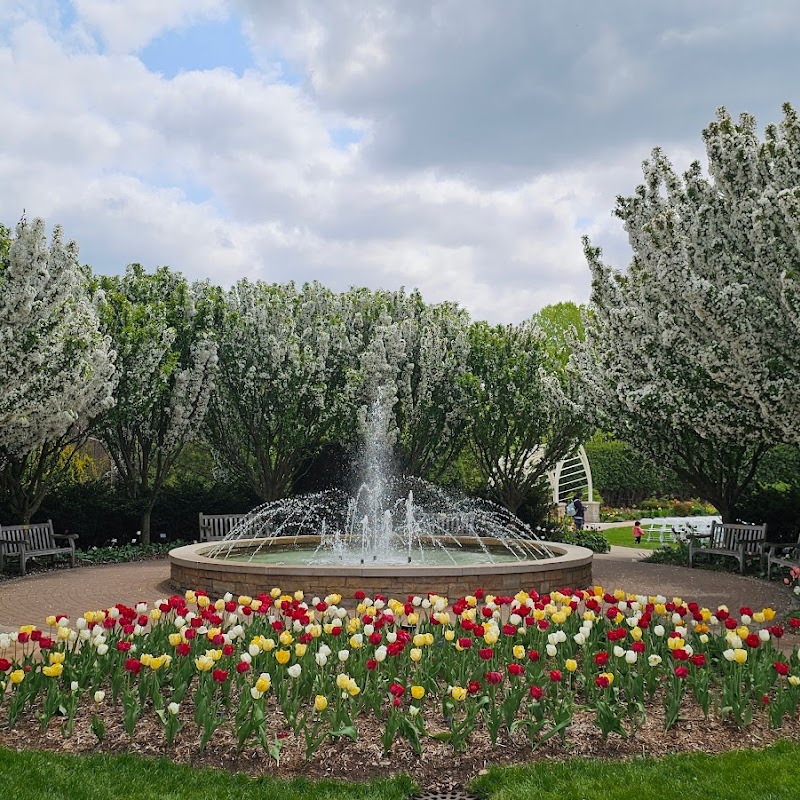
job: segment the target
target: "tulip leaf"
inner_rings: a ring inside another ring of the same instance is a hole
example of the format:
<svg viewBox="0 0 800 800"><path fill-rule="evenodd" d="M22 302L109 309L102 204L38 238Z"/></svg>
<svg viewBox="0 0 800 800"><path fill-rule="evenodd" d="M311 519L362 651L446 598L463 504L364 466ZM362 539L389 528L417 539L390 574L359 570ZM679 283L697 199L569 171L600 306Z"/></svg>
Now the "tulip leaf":
<svg viewBox="0 0 800 800"><path fill-rule="evenodd" d="M340 737L344 736L355 742L358 736L357 729L353 726L347 726L335 731L331 731L330 735L333 737Z"/></svg>

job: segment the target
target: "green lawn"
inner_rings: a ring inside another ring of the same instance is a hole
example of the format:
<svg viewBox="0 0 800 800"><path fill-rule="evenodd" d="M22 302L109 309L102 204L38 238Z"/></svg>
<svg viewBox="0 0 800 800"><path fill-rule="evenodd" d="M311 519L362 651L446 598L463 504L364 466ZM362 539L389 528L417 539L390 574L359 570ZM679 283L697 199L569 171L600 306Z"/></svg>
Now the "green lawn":
<svg viewBox="0 0 800 800"><path fill-rule="evenodd" d="M0 747L0 774L4 797L20 800L128 800L203 800L207 798L215 800L360 800L403 800L411 796L413 785L407 777L401 777L361 784L349 784L332 781L313 782L302 779L283 781L266 778L257 779L223 770L199 769L173 764L166 759L150 760L130 755L116 756L74 756L35 752L15 752Z"/></svg>
<svg viewBox="0 0 800 800"><path fill-rule="evenodd" d="M678 754L661 759L640 759L607 762L574 759L558 763L549 761L514 767L492 768L468 787L487 800L581 800L663 800L668 797L683 800L730 800L758 790L759 800L793 800L797 798L796 765L800 759L800 744L780 742L761 751L737 751L715 756ZM414 789L410 779L401 777L361 784L322 781L257 779L223 770L194 769L164 760L149 760L133 756L75 756L33 752L16 752L0 747L0 770L4 796L18 800L115 800L119 799L200 800L276 799L280 800L408 800Z"/></svg>
<svg viewBox="0 0 800 800"><path fill-rule="evenodd" d="M676 755L657 760L641 759L625 762L578 761L574 760L559 763L545 762L510 768L493 768L474 782L471 788L487 800L624 800L730 800L758 793L759 800L796 800L800 795L797 782L797 764L800 757L800 744L780 742L762 751L735 751L716 756L698 755Z"/></svg>
<svg viewBox="0 0 800 800"><path fill-rule="evenodd" d="M632 532L633 524L623 527L611 528L601 531L611 544L617 546L622 546L640 549L657 549L662 546L658 541L647 542L643 539L641 545L637 546L634 541Z"/></svg>

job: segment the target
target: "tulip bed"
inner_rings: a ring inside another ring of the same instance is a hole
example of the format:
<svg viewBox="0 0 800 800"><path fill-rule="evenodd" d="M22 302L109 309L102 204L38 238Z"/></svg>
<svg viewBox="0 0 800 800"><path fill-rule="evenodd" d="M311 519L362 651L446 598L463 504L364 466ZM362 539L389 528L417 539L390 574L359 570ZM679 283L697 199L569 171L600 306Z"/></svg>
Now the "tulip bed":
<svg viewBox="0 0 800 800"><path fill-rule="evenodd" d="M788 719L796 723L800 698L800 660L796 647L788 655L776 644L800 622L790 618L785 632L771 609L707 609L681 599L608 593L598 586L588 591L568 590L543 596L524 592L505 597L476 594L453 601L434 595L405 599L368 598L359 592L346 604L339 595L309 599L275 590L255 598L226 596L216 600L195 591L131 608L119 605L72 620L50 616L42 629L27 625L14 634L0 634L0 721L11 729L25 721L72 736L77 715L82 714L95 738L102 742L110 725L122 725L129 738L143 723L161 729L166 746L180 738L201 751L223 730L239 752L254 747L278 761L286 737L301 742L306 758L313 759L323 744L358 740L360 729L378 730L382 751L391 754L397 741L419 754L431 739L463 752L477 736L498 748L512 742L537 747L551 738L563 740L576 712L589 713L599 738L634 735L655 712L666 731L676 725L687 705L743 730L754 722L779 729Z"/></svg>

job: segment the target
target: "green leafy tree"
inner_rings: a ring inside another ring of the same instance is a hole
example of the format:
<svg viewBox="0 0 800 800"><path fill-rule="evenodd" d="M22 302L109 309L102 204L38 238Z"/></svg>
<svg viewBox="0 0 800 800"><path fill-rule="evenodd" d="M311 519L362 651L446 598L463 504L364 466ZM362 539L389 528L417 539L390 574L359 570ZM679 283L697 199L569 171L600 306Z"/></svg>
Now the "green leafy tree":
<svg viewBox="0 0 800 800"><path fill-rule="evenodd" d="M211 328L212 318L207 286L190 286L183 276L163 266L150 275L138 263L128 267L124 276L102 277L99 282L104 298L100 306L102 327L115 345L119 375L114 408L102 418L94 433L103 443L115 465L117 478L139 510L142 543L149 544L152 509L173 465L184 447L199 431L207 410L217 363L216 344Z"/></svg>
<svg viewBox="0 0 800 800"><path fill-rule="evenodd" d="M584 311L583 307L568 301L543 307L534 317L544 335L546 351L554 365L565 368L571 354L574 343L585 339L585 333L582 315Z"/></svg>
<svg viewBox="0 0 800 800"><path fill-rule="evenodd" d="M547 371L548 360L543 332L533 321L514 326L492 326L482 322L473 324L470 333L469 375L470 443L477 463L494 497L514 513L530 497L535 496L537 486L558 461L573 451L585 436L586 428L582 411L555 375Z"/></svg>

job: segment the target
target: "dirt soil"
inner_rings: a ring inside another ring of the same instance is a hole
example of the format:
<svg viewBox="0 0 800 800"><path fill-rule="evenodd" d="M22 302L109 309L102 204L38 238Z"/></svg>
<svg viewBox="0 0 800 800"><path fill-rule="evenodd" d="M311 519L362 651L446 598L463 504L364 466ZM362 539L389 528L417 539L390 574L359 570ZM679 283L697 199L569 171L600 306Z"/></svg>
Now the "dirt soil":
<svg viewBox="0 0 800 800"><path fill-rule="evenodd" d="M199 731L193 722L185 725L171 746L166 746L160 722L153 716L140 720L131 739L125 734L120 709L106 711L106 738L99 744L91 729L92 708L79 711L71 738L62 737L61 720L55 717L43 731L33 713L21 717L14 729L0 728L0 745L17 750L31 749L82 754L109 754L134 753L145 757L166 758L176 763L246 773L252 776L327 778L361 781L401 773L409 775L419 787L443 789L461 787L490 766L565 759L572 757L615 760L682 752L716 753L734 749L763 747L781 738L800 742L800 718L785 719L781 730L770 729L766 715L758 713L752 725L743 730L712 715L704 720L701 708L685 699L680 720L665 734L663 730L664 714L660 704L647 708L647 723L625 738L613 733L604 742L590 712L577 710L563 742L556 736L536 749L523 736L502 739L492 748L487 732L479 727L473 732L465 752L457 754L449 744L433 739L424 739L422 755L416 755L405 739L396 739L389 754L384 754L381 743L382 727L372 716L357 719L358 741L327 740L310 760L306 760L304 739L279 728L281 749L278 763L259 746L248 746L238 754L235 737L224 723L203 752L199 751ZM430 717L425 719L428 732L447 730L443 720Z"/></svg>

